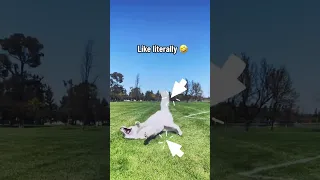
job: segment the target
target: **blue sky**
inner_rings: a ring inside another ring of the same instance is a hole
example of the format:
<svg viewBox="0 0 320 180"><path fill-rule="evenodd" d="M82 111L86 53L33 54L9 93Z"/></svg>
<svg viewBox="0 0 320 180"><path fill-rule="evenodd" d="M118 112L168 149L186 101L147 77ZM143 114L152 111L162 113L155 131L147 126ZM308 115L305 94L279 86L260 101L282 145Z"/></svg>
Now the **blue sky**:
<svg viewBox="0 0 320 180"><path fill-rule="evenodd" d="M145 0L135 1L111 0L110 61L110 72L121 72L124 76L124 86L127 90L134 86L136 75L140 73L140 83L143 91L150 90L156 91L159 90L171 90L175 81L179 81L184 78L200 82L205 96L209 96L210 88L210 10L209 0L198 2L189 0L185 1L180 0L172 1L167 0L161 1L151 1ZM150 45L156 44L162 46L187 44L189 50L186 54L141 54L137 53L137 45L141 44Z"/></svg>
<svg viewBox="0 0 320 180"><path fill-rule="evenodd" d="M315 101L315 96L320 93L320 60L320 26L318 22L320 17L320 1L279 1L273 0L264 2L252 0L218 0L212 1L212 33L209 32L209 1L166 1L151 1L113 0L111 6L111 71L119 71L125 74L125 84L127 88L133 85L136 74L140 72L142 89L171 89L174 82L186 77L198 81L202 84L204 92L208 95L209 87L209 59L210 51L209 36L213 37L212 61L220 66L232 52L245 52L257 61L264 57L271 63L278 65L286 65L291 74L295 87L300 94L299 104L304 111L312 112L320 103ZM94 40L94 69L93 76L100 75L98 83L100 96L106 96L109 88L109 56L107 52L109 35L109 28L106 18L108 18L108 8L107 1L103 0L88 1L78 0L33 1L33 3L21 0L11 0L1 2L1 12L0 21L3 26L0 30L0 38L6 37L15 32L19 32L36 37L43 43L45 56L40 67L32 70L44 76L44 81L52 85L57 102L65 92L62 80L72 78L77 82L80 80L80 66L86 41L90 39ZM136 45L141 43L152 44L185 44L189 46L189 52L183 55L136 54Z"/></svg>
<svg viewBox="0 0 320 180"><path fill-rule="evenodd" d="M212 2L212 30L211 35L214 39L211 45L214 47L211 53L213 58L212 61L221 66L231 52L246 52L253 60L258 61L262 58L266 58L268 62L272 63L276 66L285 65L290 73L295 88L300 94L300 98L298 104L304 112L313 112L315 108L319 108L320 103L315 100L315 96L320 93L320 29L319 19L320 15L319 7L320 1L303 1L299 0L289 1L279 1L273 0L267 1L245 0L217 0Z"/></svg>

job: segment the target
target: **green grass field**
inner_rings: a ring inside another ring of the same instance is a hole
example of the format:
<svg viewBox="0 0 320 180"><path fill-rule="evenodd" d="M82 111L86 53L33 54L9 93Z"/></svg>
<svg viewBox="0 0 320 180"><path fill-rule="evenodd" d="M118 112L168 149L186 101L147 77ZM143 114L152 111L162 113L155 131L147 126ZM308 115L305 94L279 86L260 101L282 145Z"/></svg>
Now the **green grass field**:
<svg viewBox="0 0 320 180"><path fill-rule="evenodd" d="M210 171L210 140L209 103L187 103L177 102L176 106L170 105L170 109L174 118L175 123L179 125L184 134L181 137L173 133L168 133L168 138L162 133L162 138L158 136L147 145L143 145L143 140L128 140L124 138L119 130L122 125L131 126L137 121L143 122L151 115L160 109L160 102L115 102L110 105L111 110L110 147L110 170L112 180L120 180L125 179L136 180L145 179L150 180L187 179L199 179L204 180L209 179ZM165 142L170 136L174 136L169 140L182 145L181 150L185 153L181 158L172 156L166 144L159 144L159 142ZM205 113L189 117L184 117L192 114L206 112Z"/></svg>
<svg viewBox="0 0 320 180"><path fill-rule="evenodd" d="M110 162L111 179L115 180L130 179L137 180L142 178L150 180L155 179L209 179L210 169L210 146L208 113L199 114L194 116L184 117L189 115L209 111L209 103L184 103L180 102L170 108L176 122L181 128L183 132L182 137L169 132L168 137L158 137L147 145L143 145L143 140L125 140L118 129L123 125L130 126L136 121L143 121L159 109L159 103L133 102L111 103ZM108 167L108 127L87 127L84 131L78 127L61 127L21 128L0 128L0 180L58 180L62 179L71 180L103 180L109 178ZM213 160L211 169L214 174L210 174L214 179L237 180L279 179L312 180L320 179L320 132L315 132L310 129L294 128L276 128L273 133L268 129L259 129L253 128L247 133L240 129L227 128L226 132L223 128L214 128L212 131L213 135L211 153ZM185 154L181 157L172 157L167 146L157 142L163 142L171 136L170 140L182 145L181 149ZM240 174L252 171L255 173ZM312 158L305 162L306 158Z"/></svg>
<svg viewBox="0 0 320 180"><path fill-rule="evenodd" d="M236 180L276 179L315 180L320 180L320 132L315 132L310 129L284 128L276 128L274 132L272 132L268 129L255 129L253 128L247 133L242 130L234 130L230 128L226 131L222 128L213 129L213 139L214 145L211 149L211 153L213 153L213 176L215 179ZM256 170L256 172L250 173L250 177L238 174L242 172L253 171L251 170ZM269 165L277 165L289 162L294 162L290 164L281 165L278 167L273 167ZM306 158L311 158L311 160L303 162ZM297 163L298 160L303 160L299 163ZM267 167L272 167L268 169Z"/></svg>
<svg viewBox="0 0 320 180"><path fill-rule="evenodd" d="M103 180L108 179L109 175L107 169L109 165L108 159L109 153L107 144L108 132L108 127L91 127L84 130L79 127L68 128L66 127L42 127L40 128L0 128L0 179L7 180Z"/></svg>

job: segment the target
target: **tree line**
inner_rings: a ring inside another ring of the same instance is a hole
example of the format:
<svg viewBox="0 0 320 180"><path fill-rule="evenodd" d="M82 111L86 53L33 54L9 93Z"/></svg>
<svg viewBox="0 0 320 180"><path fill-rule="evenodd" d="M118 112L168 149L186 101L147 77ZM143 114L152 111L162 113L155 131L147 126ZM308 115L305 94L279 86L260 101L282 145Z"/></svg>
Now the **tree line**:
<svg viewBox="0 0 320 180"><path fill-rule="evenodd" d="M238 56L246 63L246 67L238 79L246 86L246 89L234 97L230 98L226 101L212 107L211 108L211 113L216 118L225 121L225 123L245 123L245 130L248 131L251 124L257 120L255 119L269 119L272 131L276 121L294 121L294 117L299 112L299 108L297 105L299 94L293 86L293 82L285 66L276 67L271 64L264 58L258 63L254 62L251 58L244 53L242 53Z"/></svg>
<svg viewBox="0 0 320 180"><path fill-rule="evenodd" d="M95 83L99 77L92 77L92 72L93 56L92 51L93 41L88 41L84 51L84 58L82 59L81 74L81 81L76 83L72 79L61 81L61 88L65 88L66 93L61 99L59 103L54 100L54 94L50 85L43 82L44 77L29 70L34 69L40 66L44 56L42 52L44 45L36 38L19 33L15 33L6 38L0 39L0 44L2 51L0 54L0 115L1 125L6 125L24 127L24 124L36 124L40 125L50 121L60 121L69 124L75 124L76 119L81 121L83 126L100 122L108 123L109 115L109 104L107 100L98 96L98 88Z"/></svg>
<svg viewBox="0 0 320 180"><path fill-rule="evenodd" d="M110 74L110 91L111 101L127 101L125 100L134 101L159 101L161 100L161 96L159 90L155 92L151 90L147 90L146 92L142 92L140 84L140 76L141 75L137 74L134 87L130 87L130 90L128 91L124 88L122 84L124 80L124 77L122 73L116 72L114 72ZM180 94L174 97L174 99L178 99L181 101L187 101L185 102L194 101L202 101L204 97L203 96L203 91L200 83L195 81L189 81L186 77L185 79L187 82L185 86L187 90L182 94ZM169 90L169 94L171 95L171 93Z"/></svg>

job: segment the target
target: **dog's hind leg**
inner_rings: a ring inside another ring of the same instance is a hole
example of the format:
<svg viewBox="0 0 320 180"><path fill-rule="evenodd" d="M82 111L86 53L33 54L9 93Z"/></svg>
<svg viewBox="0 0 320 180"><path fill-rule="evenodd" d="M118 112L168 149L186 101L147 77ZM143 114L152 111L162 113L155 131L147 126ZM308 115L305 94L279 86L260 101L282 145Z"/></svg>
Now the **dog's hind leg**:
<svg viewBox="0 0 320 180"><path fill-rule="evenodd" d="M173 131L177 133L177 134L181 136L182 134L182 132L179 126L174 123L166 125L165 124L165 129L167 129L169 131Z"/></svg>

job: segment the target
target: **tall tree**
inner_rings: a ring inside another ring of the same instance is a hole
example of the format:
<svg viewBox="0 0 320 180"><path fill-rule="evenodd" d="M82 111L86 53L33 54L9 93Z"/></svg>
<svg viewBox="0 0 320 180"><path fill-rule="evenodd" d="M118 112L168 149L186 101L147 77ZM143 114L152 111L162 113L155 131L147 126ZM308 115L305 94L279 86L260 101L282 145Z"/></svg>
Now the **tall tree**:
<svg viewBox="0 0 320 180"><path fill-rule="evenodd" d="M159 90L158 90L155 95L156 99L156 101L161 101L161 95Z"/></svg>
<svg viewBox="0 0 320 180"><path fill-rule="evenodd" d="M45 85L44 94L44 105L47 113L46 114L48 119L49 117L51 123L51 119L55 116L55 112L57 111L57 106L55 102L54 101L54 94L51 87L49 85Z"/></svg>
<svg viewBox="0 0 320 180"><path fill-rule="evenodd" d="M91 40L89 40L86 45L85 50L85 55L83 61L81 65L81 80L82 78L81 86L78 86L83 88L83 90L82 92L84 93L82 101L83 114L84 114L82 118L82 126L84 129L85 124L88 119L88 116L91 112L91 108L89 107L90 93L89 94L90 88L93 84L94 85L98 77L97 75L92 82L89 82L92 71L93 63L93 50L92 52L93 41Z"/></svg>
<svg viewBox="0 0 320 180"><path fill-rule="evenodd" d="M318 109L316 108L313 115L315 116L313 117L317 117L318 115Z"/></svg>
<svg viewBox="0 0 320 180"><path fill-rule="evenodd" d="M252 59L244 53L241 53L241 59L246 63L246 67L238 79L246 86L246 89L237 95L227 100L226 104L232 108L233 113L236 117L236 119L244 119L246 126L246 131L248 131L250 125L258 116L261 112L263 108L269 105L269 110L265 112L265 116L272 119L272 125L275 121L275 117L280 110L286 110L288 117L292 110L298 95L292 85L292 82L289 74L284 67L276 68L271 65L267 63L266 59L262 59L258 64L250 60Z"/></svg>
<svg viewBox="0 0 320 180"><path fill-rule="evenodd" d="M60 102L60 106L59 111L60 115L63 115L62 120L63 121L64 121L68 124L70 123L69 120L71 117L72 119L72 109L73 111L75 110L71 107L75 107L75 106L72 100L75 99L74 96L74 85L72 79L68 79L70 80L63 80L63 84L66 90L66 93L62 98ZM67 119L67 121L66 121L63 119Z"/></svg>
<svg viewBox="0 0 320 180"><path fill-rule="evenodd" d="M134 97L137 101L140 100L140 93L141 95L140 86L140 75L138 74L137 73L136 77L134 90L133 94L134 92Z"/></svg>
<svg viewBox="0 0 320 180"><path fill-rule="evenodd" d="M186 78L185 77L186 82L187 82L185 86L186 90L184 94L184 99L186 102L190 102L189 101L191 97L191 94L192 84L193 83L189 82L190 81Z"/></svg>
<svg viewBox="0 0 320 180"><path fill-rule="evenodd" d="M194 100L199 101L202 99L203 92L201 86L199 82L196 82L192 81L191 84L191 95L193 96Z"/></svg>
<svg viewBox="0 0 320 180"><path fill-rule="evenodd" d="M110 110L109 112L110 106L106 99L104 98L103 97L100 103L102 110L101 112L103 113L98 117L102 118L100 119L108 124L106 125L110 125L110 120L109 122L110 114Z"/></svg>
<svg viewBox="0 0 320 180"><path fill-rule="evenodd" d="M114 101L118 101L123 99L121 98L127 95L126 90L122 85L124 78L123 74L122 74L118 72L114 72L110 74L110 92L111 100Z"/></svg>
<svg viewBox="0 0 320 180"><path fill-rule="evenodd" d="M34 98L30 100L29 99L27 106L29 111L31 111L31 112L33 116L32 116L34 120L34 122L37 122L37 124L41 124L44 122L40 121L41 117L39 115L40 109L41 111L44 106L43 102L41 102L38 98Z"/></svg>
<svg viewBox="0 0 320 180"><path fill-rule="evenodd" d="M16 63L12 62L8 62L8 63L5 67L7 71L8 71L13 75L18 75L22 77L26 72L25 70L26 66L33 68L34 68L38 67L41 63L41 57L45 56L44 55L41 51L42 50L44 46L37 40L39 39L29 36L26 37L24 34L17 33L7 37L9 38L0 39L0 43L2 50L6 51L10 57L11 57L18 62Z"/></svg>
<svg viewBox="0 0 320 180"><path fill-rule="evenodd" d="M96 85L92 83L86 84L88 83L82 83L74 85L71 80L67 81L64 81L64 84L68 93L64 96L63 96L61 102L60 100L61 105L59 111L62 114L66 114L65 118L70 119L72 119L72 123L74 124L76 119L81 119L82 125L84 129L84 123L90 123L89 119L92 118L95 120L93 117L94 117L94 106L96 106L98 100L97 96L98 94L98 90ZM83 105L85 101L83 100L86 100L88 104L87 108L88 106L87 112L83 112L85 107ZM88 118L88 120L85 119Z"/></svg>
<svg viewBox="0 0 320 180"><path fill-rule="evenodd" d="M25 92L27 86L31 86L35 85L27 81L30 77L32 82L32 76L28 73L26 68L34 68L38 67L41 63L41 58L45 55L41 52L44 47L38 40L38 39L30 36L26 36L20 33L15 33L8 37L9 38L0 39L0 43L2 50L11 58L4 58L3 54L0 61L0 65L2 77L4 76L9 76L12 83L11 91L15 92L15 97L11 97L16 101L14 108L17 114L17 119L20 119L20 127L23 127L24 121L24 109L30 99L26 99Z"/></svg>
<svg viewBox="0 0 320 180"><path fill-rule="evenodd" d="M156 96L151 89L150 91L146 91L145 96L145 100L148 101L153 101L157 100L156 97Z"/></svg>
<svg viewBox="0 0 320 180"><path fill-rule="evenodd" d="M285 67L280 67L282 68L276 69L274 68L271 72L269 78L269 85L272 96L271 104L272 110L272 123L271 130L273 130L276 114L282 109L286 109L289 105L290 109L292 109L299 95L293 87L293 83L288 72Z"/></svg>
<svg viewBox="0 0 320 180"><path fill-rule="evenodd" d="M244 53L241 53L241 59L246 63L246 67L238 79L245 85L246 89L234 97L232 98L233 108L235 105L239 106L239 111L238 113L240 117L245 119L246 131L248 131L250 125L256 117L260 112L262 107L268 103L271 100L272 96L269 85L270 78L269 78L271 71L273 68L267 63L265 59L261 60L259 65L250 60L252 59Z"/></svg>

